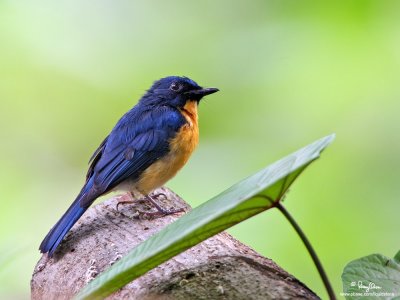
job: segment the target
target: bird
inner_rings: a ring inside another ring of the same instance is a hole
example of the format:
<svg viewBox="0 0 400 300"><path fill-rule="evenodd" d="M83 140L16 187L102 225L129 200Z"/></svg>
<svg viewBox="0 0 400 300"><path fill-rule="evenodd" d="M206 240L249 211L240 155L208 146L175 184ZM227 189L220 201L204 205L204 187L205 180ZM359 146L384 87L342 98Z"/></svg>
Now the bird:
<svg viewBox="0 0 400 300"><path fill-rule="evenodd" d="M97 198L112 191L130 192L133 196L137 192L153 204L159 214L163 215L177 212L182 210L166 210L156 203L155 198L150 196L151 192L165 184L169 180L183 167L196 147L199 141L198 112L198 104L203 97L220 91L216 88L203 88L194 81L187 77L175 76L168 76L155 81L150 88L146 91L137 104L121 117L109 134L95 151L90 159L85 183L76 198L61 218L52 228L41 243L39 248L40 252L52 257L65 236L77 221Z"/></svg>

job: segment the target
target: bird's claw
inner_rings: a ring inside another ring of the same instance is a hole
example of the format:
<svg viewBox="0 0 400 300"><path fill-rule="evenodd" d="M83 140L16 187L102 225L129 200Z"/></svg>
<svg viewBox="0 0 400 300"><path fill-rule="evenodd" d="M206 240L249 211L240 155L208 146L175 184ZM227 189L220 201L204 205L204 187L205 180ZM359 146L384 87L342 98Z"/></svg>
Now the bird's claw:
<svg viewBox="0 0 400 300"><path fill-rule="evenodd" d="M164 209L160 210L158 210L155 212L150 212L138 211L141 215L152 218L155 217L160 217L164 216L178 213L185 212L184 208L179 208L181 209L168 210Z"/></svg>
<svg viewBox="0 0 400 300"><path fill-rule="evenodd" d="M116 206L116 210L119 211L119 206L122 204L131 204L135 202L131 193L127 193L122 195L121 195L117 197L116 198L118 202Z"/></svg>
<svg viewBox="0 0 400 300"><path fill-rule="evenodd" d="M158 200L162 197L166 200L168 199L167 195L164 193L159 193L152 195L152 198L154 198Z"/></svg>

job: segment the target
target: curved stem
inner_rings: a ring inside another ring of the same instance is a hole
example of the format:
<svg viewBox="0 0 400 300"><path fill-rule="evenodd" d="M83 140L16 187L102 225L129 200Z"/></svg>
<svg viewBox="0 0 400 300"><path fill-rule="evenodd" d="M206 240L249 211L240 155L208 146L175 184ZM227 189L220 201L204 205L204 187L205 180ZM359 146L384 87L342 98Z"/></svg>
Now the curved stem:
<svg viewBox="0 0 400 300"><path fill-rule="evenodd" d="M303 243L307 249L319 273L330 299L332 300L336 300L336 297L334 293L333 289L324 269L316 253L311 244L304 233L300 227L294 219L282 204L278 200L274 206L280 210L293 227L297 233L300 237Z"/></svg>

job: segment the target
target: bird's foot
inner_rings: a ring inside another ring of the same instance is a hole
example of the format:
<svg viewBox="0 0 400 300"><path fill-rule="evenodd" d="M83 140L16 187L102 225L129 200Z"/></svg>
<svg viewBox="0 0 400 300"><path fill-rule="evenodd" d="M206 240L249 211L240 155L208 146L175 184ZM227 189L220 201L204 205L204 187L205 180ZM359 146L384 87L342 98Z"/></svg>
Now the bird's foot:
<svg viewBox="0 0 400 300"><path fill-rule="evenodd" d="M163 193L159 193L152 196L148 195L143 198L139 199L136 200L133 194L129 192L128 193L118 196L117 199L118 202L116 207L117 211L119 211L119 207L120 205L129 204L136 203L134 202L146 201L146 200L152 204L157 210L156 212L150 212L139 210L136 211L140 215L148 218L159 217L172 214L183 212L185 211L184 208L167 210L163 208L155 201L163 197L167 200L167 195Z"/></svg>
<svg viewBox="0 0 400 300"><path fill-rule="evenodd" d="M148 195L144 197L148 200L148 201L152 203L152 204L157 210L157 212L140 212L143 214L150 217L161 216L163 216L178 213L186 211L183 208L177 209L168 210L161 207L155 200L156 198L157 200L161 197L165 197L163 198L167 199L167 197L164 193L160 193L152 196Z"/></svg>
<svg viewBox="0 0 400 300"><path fill-rule="evenodd" d="M116 198L118 202L116 206L116 210L119 211L119 206L122 204L131 204L135 202L135 201L134 197L132 193L129 192L122 195L116 197Z"/></svg>
<svg viewBox="0 0 400 300"><path fill-rule="evenodd" d="M174 209L170 210L162 209L155 212L139 211L138 211L140 215L144 216L146 218L162 217L168 215L184 212L186 211L182 208L178 209Z"/></svg>

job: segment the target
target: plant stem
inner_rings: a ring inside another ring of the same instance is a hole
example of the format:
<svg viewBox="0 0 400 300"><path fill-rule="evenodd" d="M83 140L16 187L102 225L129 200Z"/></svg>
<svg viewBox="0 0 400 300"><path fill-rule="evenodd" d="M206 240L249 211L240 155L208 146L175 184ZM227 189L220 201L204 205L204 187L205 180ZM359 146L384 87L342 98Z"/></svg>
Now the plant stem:
<svg viewBox="0 0 400 300"><path fill-rule="evenodd" d="M279 202L274 204L282 213L290 223L293 227L301 239L308 251L319 273L330 299L333 300L337 300L335 295L332 287L324 269L318 257L311 244L304 233L300 227L293 218L283 205Z"/></svg>

